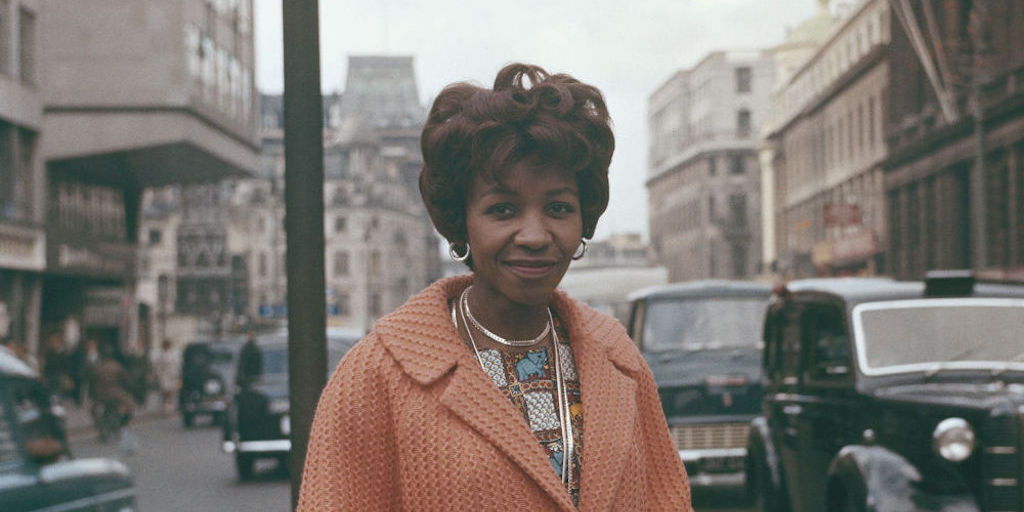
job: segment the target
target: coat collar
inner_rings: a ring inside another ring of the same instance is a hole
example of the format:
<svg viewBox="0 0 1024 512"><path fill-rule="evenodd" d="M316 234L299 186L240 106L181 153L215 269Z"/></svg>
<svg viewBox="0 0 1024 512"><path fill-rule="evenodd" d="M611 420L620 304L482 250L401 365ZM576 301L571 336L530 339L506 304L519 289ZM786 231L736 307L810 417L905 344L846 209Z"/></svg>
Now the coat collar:
<svg viewBox="0 0 1024 512"><path fill-rule="evenodd" d="M379 320L374 328L383 344L397 361L405 373L421 385L428 386L450 371L467 352L451 320L449 302L472 283L472 276L462 275L440 280L413 297L397 310ZM570 298L563 291L556 291L551 304L559 316L569 326L570 340L585 339L589 350L601 352L618 367L630 373L638 371L640 367L634 351L613 342L623 334L621 325L614 319L584 306ZM574 353L582 348L573 343Z"/></svg>
<svg viewBox="0 0 1024 512"><path fill-rule="evenodd" d="M459 276L439 281L412 298L395 312L381 319L374 328L380 340L405 373L421 386L443 385L439 400L454 414L493 444L525 472L565 510L573 509L571 500L522 416L481 370L471 352L463 344L452 322L448 303L472 282L471 276ZM616 486L630 448L634 443L636 376L641 369L639 357L631 345L621 341L626 335L618 321L581 304L559 291L553 296L552 305L567 327L581 382L584 416L584 447L580 507L586 510L609 510L617 491ZM598 474L601 481L588 484Z"/></svg>

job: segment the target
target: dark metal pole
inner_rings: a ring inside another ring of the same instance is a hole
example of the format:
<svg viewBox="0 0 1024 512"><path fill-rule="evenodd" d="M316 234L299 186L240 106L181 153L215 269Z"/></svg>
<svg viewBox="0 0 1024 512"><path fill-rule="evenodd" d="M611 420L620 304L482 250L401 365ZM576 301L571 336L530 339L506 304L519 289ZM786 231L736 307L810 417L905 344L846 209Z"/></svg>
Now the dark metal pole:
<svg viewBox="0 0 1024 512"><path fill-rule="evenodd" d="M297 505L310 429L317 400L326 380L326 325L324 269L323 187L322 102L320 85L318 0L287 0L282 2L283 10L285 186L285 211L289 356L289 374L291 437L291 452L289 461L293 510Z"/></svg>

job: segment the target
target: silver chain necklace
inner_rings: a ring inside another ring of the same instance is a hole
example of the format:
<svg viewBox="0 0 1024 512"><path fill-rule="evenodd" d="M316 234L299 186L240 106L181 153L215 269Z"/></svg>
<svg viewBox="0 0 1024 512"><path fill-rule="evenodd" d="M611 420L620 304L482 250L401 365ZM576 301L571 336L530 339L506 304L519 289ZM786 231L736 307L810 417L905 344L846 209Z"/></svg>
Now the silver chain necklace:
<svg viewBox="0 0 1024 512"><path fill-rule="evenodd" d="M534 338L523 340L507 339L492 332L483 326L473 315L468 303L468 294L472 286L468 286L463 292L460 297L459 301L465 315L474 326L492 340L503 345L513 347L527 347L537 344L547 336L551 329L551 322L546 323L544 328L540 334Z"/></svg>
<svg viewBox="0 0 1024 512"><path fill-rule="evenodd" d="M552 342L552 351L553 365L555 372L555 390L562 441L562 449L563 457L561 477L563 484L570 488L572 483L571 471L572 465L572 457L575 450L571 411L568 392L565 382L565 377L562 373L561 364L562 358L557 333L553 331ZM462 321L481 369L487 374L485 366L471 330L466 322L468 309L452 303L451 314L456 331L460 328L456 313L457 308L462 314ZM550 307L547 310L549 321L544 333L545 335L554 323ZM462 303L466 295L465 290L458 301Z"/></svg>

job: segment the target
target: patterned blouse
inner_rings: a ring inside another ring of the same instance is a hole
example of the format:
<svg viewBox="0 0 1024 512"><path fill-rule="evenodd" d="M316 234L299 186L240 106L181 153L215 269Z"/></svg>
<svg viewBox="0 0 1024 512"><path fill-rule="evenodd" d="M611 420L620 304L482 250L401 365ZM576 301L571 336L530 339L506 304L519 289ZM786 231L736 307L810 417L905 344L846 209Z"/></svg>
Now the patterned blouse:
<svg viewBox="0 0 1024 512"><path fill-rule="evenodd" d="M547 345L532 350L516 353L506 353L493 349L484 349L479 352L483 368L497 386L522 413L524 418L547 455L556 474L561 478L563 461L561 426L559 422L557 392L551 347ZM574 359L566 331L556 320L562 372L569 397L571 422L573 427L574 451L570 467L571 477L568 491L575 505L579 505L579 490L581 457L583 445L582 432L583 422L579 380Z"/></svg>

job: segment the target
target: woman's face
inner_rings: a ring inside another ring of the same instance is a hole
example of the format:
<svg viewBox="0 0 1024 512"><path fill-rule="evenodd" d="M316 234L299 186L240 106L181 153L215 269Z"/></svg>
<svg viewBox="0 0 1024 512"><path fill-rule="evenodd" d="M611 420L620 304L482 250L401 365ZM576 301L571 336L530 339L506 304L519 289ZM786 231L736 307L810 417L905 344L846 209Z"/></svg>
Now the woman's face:
<svg viewBox="0 0 1024 512"><path fill-rule="evenodd" d="M501 183L487 183L477 174L470 183L466 211L466 225L475 274L474 295L491 300L505 300L515 304L544 306L561 280L582 237L582 222L578 189L574 174L555 168L539 167L526 163L519 163L509 169Z"/></svg>

